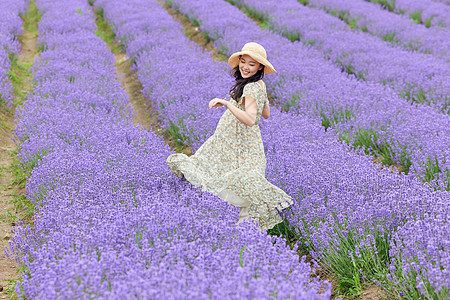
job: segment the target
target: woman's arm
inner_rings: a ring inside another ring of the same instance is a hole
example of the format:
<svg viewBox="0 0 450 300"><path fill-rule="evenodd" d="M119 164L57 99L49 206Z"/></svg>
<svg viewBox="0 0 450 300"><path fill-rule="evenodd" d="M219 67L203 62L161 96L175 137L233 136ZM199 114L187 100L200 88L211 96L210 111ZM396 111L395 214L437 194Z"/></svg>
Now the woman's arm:
<svg viewBox="0 0 450 300"><path fill-rule="evenodd" d="M215 98L209 102L209 108L222 106L226 106L236 118L244 124L251 127L255 124L257 111L257 107L256 100L250 96L245 96L245 111L238 108L230 102L219 98Z"/></svg>
<svg viewBox="0 0 450 300"><path fill-rule="evenodd" d="M262 113L262 117L265 117L263 118L268 119L270 116L270 107L268 103L263 107Z"/></svg>

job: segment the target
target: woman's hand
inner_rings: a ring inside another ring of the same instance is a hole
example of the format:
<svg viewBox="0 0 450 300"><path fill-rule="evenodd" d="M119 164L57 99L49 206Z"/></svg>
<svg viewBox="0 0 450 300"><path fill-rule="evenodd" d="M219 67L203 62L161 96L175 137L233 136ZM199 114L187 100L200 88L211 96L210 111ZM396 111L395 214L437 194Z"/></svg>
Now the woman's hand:
<svg viewBox="0 0 450 300"><path fill-rule="evenodd" d="M229 102L225 100L219 98L216 98L212 99L209 103L209 109L213 108L211 107L216 107L227 106L227 105Z"/></svg>

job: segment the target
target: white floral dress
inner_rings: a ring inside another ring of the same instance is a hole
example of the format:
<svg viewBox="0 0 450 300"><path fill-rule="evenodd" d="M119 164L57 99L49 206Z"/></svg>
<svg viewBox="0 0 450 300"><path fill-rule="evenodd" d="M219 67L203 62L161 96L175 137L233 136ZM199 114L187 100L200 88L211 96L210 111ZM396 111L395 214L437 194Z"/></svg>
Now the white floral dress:
<svg viewBox="0 0 450 300"><path fill-rule="evenodd" d="M268 101L266 91L256 82L246 84L242 96L237 103L234 99L229 100L240 109L246 111L242 99L248 95L256 99L257 107L256 124L251 127L241 123L228 109L222 116L213 135L191 156L180 153L170 155L167 160L168 165L174 174L179 177L184 176L192 185L199 186L227 201L232 205L241 207L248 206L248 213L251 218L258 221L261 230L266 230L271 228L282 221L279 211L292 205L292 199L284 191L267 181L265 177L266 161L260 130L258 125L264 105Z"/></svg>

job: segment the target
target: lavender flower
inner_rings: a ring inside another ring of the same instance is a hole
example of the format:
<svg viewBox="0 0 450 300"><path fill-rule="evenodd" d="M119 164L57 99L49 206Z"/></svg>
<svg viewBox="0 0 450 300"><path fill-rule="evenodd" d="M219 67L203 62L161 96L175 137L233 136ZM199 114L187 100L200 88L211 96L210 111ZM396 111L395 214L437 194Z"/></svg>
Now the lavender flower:
<svg viewBox="0 0 450 300"><path fill-rule="evenodd" d="M445 60L450 52L450 43L448 43L450 32L448 28L436 27L427 28L421 24L412 23L409 17L402 15L397 15L383 9L381 5L370 3L363 1L355 1L351 2L340 0L325 1L321 0L310 0L308 5L323 9L345 21L350 27L361 29L392 43L400 45L407 50L419 51L425 53L430 53L439 57Z"/></svg>
<svg viewBox="0 0 450 300"><path fill-rule="evenodd" d="M420 23L425 24L429 27L449 27L450 25L449 19L450 9L447 5L430 0L417 0L413 1L403 0L388 0L390 1L385 1L389 10L399 14L405 14L412 18L416 23ZM380 0L365 0L377 3ZM449 4L448 0L439 0L448 4Z"/></svg>
<svg viewBox="0 0 450 300"><path fill-rule="evenodd" d="M28 1L24 0L13 1L13 0L2 1L2 9L0 12L0 108L4 105L9 108L12 108L13 102L13 88L10 80L8 76L11 66L11 60L16 59L20 51L20 46L18 38L22 33L22 21L19 14L23 14L28 6Z"/></svg>
<svg viewBox="0 0 450 300"><path fill-rule="evenodd" d="M34 68L35 87L20 112L16 134L20 143L20 156L23 163L32 171L26 187L28 196L36 209L33 229L21 223L17 228L8 253L25 265L27 270L17 288L18 295L30 298L93 298L108 299L155 298L230 299L254 298L329 299L331 294L331 284L310 277L311 269L293 250L287 247L283 239L269 236L248 221L236 227L238 211L215 196L195 188L172 175L166 164L166 158L171 152L160 136L132 124L132 114L125 91L115 79L115 62L112 54L101 39L95 35L94 16L86 1L64 1L38 0L37 4L43 16L39 25L39 41L46 46Z"/></svg>
<svg viewBox="0 0 450 300"><path fill-rule="evenodd" d="M332 265L336 256L351 263L346 242L351 234L358 246L361 259L355 260L355 264L367 264L356 269L357 273L363 272L366 277L373 276L374 270L366 265L384 265L389 273L383 256L389 254L393 261L401 264L402 246L395 252L389 252L390 234L408 222L426 215L438 215L442 209L446 210L450 201L448 192L436 192L413 176L397 175L386 169L382 170L373 165L371 158L339 142L333 129L324 132L317 118L298 114L302 112L312 115L319 95L324 102L333 95L328 105L336 110L332 103L346 98L352 115L340 127L349 129L356 115L368 127L374 118L382 121L384 112L394 107L388 135L401 126L414 128L414 136L403 139L426 146L425 131L436 123L408 121L418 114L432 115L440 123L434 127L444 129L445 117L428 107L407 107L389 90L374 84L361 83L337 74L336 69L322 59L320 54L297 43L292 44L276 34L262 31L234 7L220 1L195 2L178 0L171 3L190 18L200 23L200 28L215 40L215 45L227 54L238 50L246 40L261 41L283 76L268 79L281 103L288 103L294 93L303 107L294 112L284 113L273 107L271 119L260 123L268 161L267 175L273 183L283 187L297 202L287 217L292 230L309 248L314 257ZM160 111L167 128L174 128L185 134L186 139L198 146L214 129L216 112L206 110L209 98L226 93L227 89L225 63L212 63L210 55L198 55L202 51L184 36L181 27L155 2L135 0L131 3L96 1L104 10L104 14L131 56L135 59L137 71L144 86L144 93ZM430 292L441 290L442 280L431 285ZM372 106L383 102L381 113ZM423 269L424 279L433 274ZM444 267L447 262L440 260L435 264ZM371 103L364 103L362 99L373 97ZM316 75L330 80L314 80ZM417 127L424 123L422 131L417 132ZM448 220L437 227L448 226ZM247 31L239 30L244 25ZM336 270L343 265L334 265Z"/></svg>
<svg viewBox="0 0 450 300"><path fill-rule="evenodd" d="M359 81L345 75L334 65L324 60L322 54L296 42L292 43L286 39L267 30L262 30L235 7L227 3L211 0L201 3L187 3L181 0L171 1L182 13L199 22L201 30L209 34L211 39L215 40L214 45L228 55L239 49L246 41L253 40L260 42L267 50L279 72L268 79L272 94L276 96L278 103L286 110L322 117L322 123L337 128L340 136L350 144L365 147L367 152L379 154L393 162L405 165L408 171L409 166L416 176L440 189L450 189L449 152L447 145L450 135L449 116L441 114L434 109L423 105L407 105L394 91L379 84ZM292 3L293 8L303 7L297 3ZM258 2L257 5L270 5L266 2ZM435 174L441 172L443 176L438 178ZM246 26L246 31L242 32L241 27ZM333 18L323 13L327 19Z"/></svg>

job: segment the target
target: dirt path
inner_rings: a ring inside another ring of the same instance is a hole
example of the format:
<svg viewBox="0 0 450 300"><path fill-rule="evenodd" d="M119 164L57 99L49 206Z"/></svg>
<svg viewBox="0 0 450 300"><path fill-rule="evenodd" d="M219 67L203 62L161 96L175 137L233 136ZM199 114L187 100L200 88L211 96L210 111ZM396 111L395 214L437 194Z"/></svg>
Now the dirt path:
<svg viewBox="0 0 450 300"><path fill-rule="evenodd" d="M111 51L115 56L117 71L116 75L117 79L125 89L128 95L130 103L133 109L133 113L134 117L133 121L135 125L139 124L145 129L151 129L156 133L163 136L165 141L172 149L185 154L192 154L193 150L188 144L181 144L174 139L171 135L167 133L162 129L158 114L153 110L150 102L141 91L143 89L142 85L137 76L136 71L133 70L131 61L115 38L115 35L110 26L104 19L102 11L92 7L96 15L96 24L100 35L107 44Z"/></svg>
<svg viewBox="0 0 450 300"><path fill-rule="evenodd" d="M8 293L7 291L11 288L13 284L10 280L14 280L18 278L16 271L18 267L17 263L7 258L4 249L9 245L9 241L12 236L11 230L13 229L13 225L15 225L9 216L15 212L15 208L13 203L15 195L21 192L14 186L9 185L14 181L14 176L11 171L10 165L11 166L16 146L12 140L12 131L15 127L14 121L14 114L11 112L2 112L0 115L4 127L0 128L0 215L0 290L3 294L0 294L0 299L9 299Z"/></svg>
<svg viewBox="0 0 450 300"><path fill-rule="evenodd" d="M154 112L150 103L141 92L143 88L141 82L138 80L136 72L132 70L132 66L129 59L124 52L114 53L116 61L117 71L116 76L118 80L125 89L128 95L130 104L133 108L133 113L134 117L133 121L135 125L139 124L144 128L151 129L156 133L163 136L165 141L170 147L178 152L181 152L187 154L192 154L193 150L189 145L178 145L171 136L165 133L161 127L160 122L158 118L158 114Z"/></svg>
<svg viewBox="0 0 450 300"><path fill-rule="evenodd" d="M35 55L38 53L36 45L37 33L36 26L38 18L33 18L33 16L37 17L37 11L33 1L31 1L29 12L23 16L24 24L24 29L23 34L20 39L22 53L18 57L17 62L11 66L16 79L12 81L14 88L14 107L10 111L4 110L0 111L1 126L0 129L0 232L0 299L10 299L13 294L13 288L15 284L15 280L19 279L18 268L18 264L13 260L7 259L4 249L9 246L9 241L13 235L11 231L15 225L17 219L24 215L17 202L25 192L24 183L17 180L16 172L17 165L16 161L17 147L12 139L16 124L14 124L16 108L23 103L25 94L31 90L33 85L31 76L28 71L34 62Z"/></svg>

